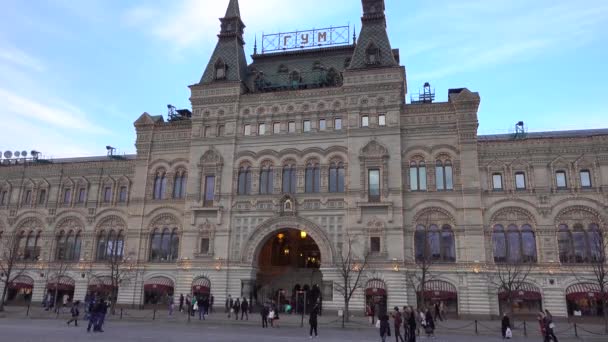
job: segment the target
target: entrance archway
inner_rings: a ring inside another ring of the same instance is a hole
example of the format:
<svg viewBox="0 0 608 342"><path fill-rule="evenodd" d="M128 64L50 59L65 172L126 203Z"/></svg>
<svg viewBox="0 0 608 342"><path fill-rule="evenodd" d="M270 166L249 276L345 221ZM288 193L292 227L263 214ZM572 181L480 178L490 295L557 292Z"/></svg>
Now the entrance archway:
<svg viewBox="0 0 608 342"><path fill-rule="evenodd" d="M259 305L268 302L277 303L282 311L286 308L300 312L309 310L316 303L321 303L322 298L321 294L322 274L319 268L322 261L321 251L315 240L304 230L285 228L276 231L265 239L260 248L256 259L258 269L254 297Z"/></svg>
<svg viewBox="0 0 608 342"><path fill-rule="evenodd" d="M66 276L52 277L47 284L47 294L50 293L54 299L54 305L59 306L63 305L64 306L73 300L75 287L75 281L73 278Z"/></svg>
<svg viewBox="0 0 608 342"><path fill-rule="evenodd" d="M20 275L11 282L8 287L7 292L7 297L6 302L15 305L27 305L31 300L32 293L34 285L34 280L30 277L26 275Z"/></svg>

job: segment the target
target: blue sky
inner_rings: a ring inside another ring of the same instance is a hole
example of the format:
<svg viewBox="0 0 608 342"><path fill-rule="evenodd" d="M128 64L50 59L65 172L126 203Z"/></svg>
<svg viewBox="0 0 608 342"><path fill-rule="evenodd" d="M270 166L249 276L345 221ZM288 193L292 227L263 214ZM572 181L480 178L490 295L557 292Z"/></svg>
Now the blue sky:
<svg viewBox="0 0 608 342"><path fill-rule="evenodd" d="M189 109L189 85L199 81L215 43L219 25L217 18L223 16L228 0L85 0L3 0L0 16L0 115L3 129L0 135L0 150L39 150L49 157L100 155L105 153L105 145L110 144L127 154L134 152L134 122L142 112L165 115L167 103ZM410 93L417 93L425 81L431 82L440 101L446 100L448 88L466 87L481 94L482 102L479 114L480 134L508 133L516 121L524 120L531 131L608 127L607 99L608 87L608 0L588 0L583 4L569 0L444 0L422 1L386 0L389 34L393 47L401 50L401 62L406 66ZM347 24L360 26L361 6L359 0L241 0L241 11L246 27L247 54L252 54L254 36L269 33Z"/></svg>

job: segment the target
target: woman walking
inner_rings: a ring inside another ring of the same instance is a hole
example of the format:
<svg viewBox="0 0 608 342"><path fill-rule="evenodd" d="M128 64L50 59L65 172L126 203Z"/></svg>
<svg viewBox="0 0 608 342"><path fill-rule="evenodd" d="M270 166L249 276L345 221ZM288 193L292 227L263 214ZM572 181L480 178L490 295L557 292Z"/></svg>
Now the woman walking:
<svg viewBox="0 0 608 342"><path fill-rule="evenodd" d="M511 329L510 320L510 319L507 314L508 313L504 313L503 318L501 323L501 327L502 335L503 339L507 338L507 329Z"/></svg>
<svg viewBox="0 0 608 342"><path fill-rule="evenodd" d="M311 339L313 338L313 330L314 332L314 338L318 338L318 311L319 309L317 304L315 304L315 305L311 311L310 314L309 318L310 332L309 334Z"/></svg>
<svg viewBox="0 0 608 342"><path fill-rule="evenodd" d="M428 310L426 311L425 320L426 322L425 331L428 337L434 336L434 332L435 326L433 316L430 310Z"/></svg>
<svg viewBox="0 0 608 342"><path fill-rule="evenodd" d="M67 325L69 326L71 322L74 322L76 327L78 326L79 310L79 306L80 302L79 301L75 301L77 302L74 302L70 311L71 313L71 318L68 322L67 320Z"/></svg>
<svg viewBox="0 0 608 342"><path fill-rule="evenodd" d="M240 305L240 300L238 297L235 302L233 307L235 316L235 320L238 320L239 318L239 314L241 303Z"/></svg>
<svg viewBox="0 0 608 342"><path fill-rule="evenodd" d="M553 317L551 313L547 310L545 310L545 324L546 324L545 328L546 334L545 341L547 342L551 339L555 342L559 342L554 332L555 325L553 321Z"/></svg>
<svg viewBox="0 0 608 342"><path fill-rule="evenodd" d="M384 315L380 317L380 334L381 340L382 342L386 342L386 338L387 336L391 336L389 319L388 315Z"/></svg>

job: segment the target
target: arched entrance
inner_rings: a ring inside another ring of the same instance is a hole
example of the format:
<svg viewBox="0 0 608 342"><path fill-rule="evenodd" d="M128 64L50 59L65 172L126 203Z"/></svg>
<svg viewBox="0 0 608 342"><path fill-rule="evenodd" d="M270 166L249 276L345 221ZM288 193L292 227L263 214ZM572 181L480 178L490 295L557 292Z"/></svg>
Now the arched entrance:
<svg viewBox="0 0 608 342"><path fill-rule="evenodd" d="M567 287L566 292L567 308L568 316L573 317L603 317L603 311L602 300L607 298L603 298L600 287L596 284L588 283L578 283Z"/></svg>
<svg viewBox="0 0 608 342"><path fill-rule="evenodd" d="M91 278L87 288L87 292L90 296L94 296L96 298L101 298L108 299L112 297L114 293L118 292L112 284L112 278L109 276L96 276Z"/></svg>
<svg viewBox="0 0 608 342"><path fill-rule="evenodd" d="M458 300L456 287L450 283L439 280L426 281L424 292L424 306L428 308L433 308L434 306L443 304L446 313L457 315L458 313ZM421 296L420 291L416 295Z"/></svg>
<svg viewBox="0 0 608 342"><path fill-rule="evenodd" d="M75 287L75 280L67 276L52 277L47 284L47 293L49 293L53 296L55 305L58 306L66 305L73 300Z"/></svg>
<svg viewBox="0 0 608 342"><path fill-rule="evenodd" d="M144 305L148 305L169 304L174 294L174 284L172 280L166 277L160 276L148 279L144 283Z"/></svg>
<svg viewBox="0 0 608 342"><path fill-rule="evenodd" d="M31 300L32 293L34 285L34 281L31 277L24 275L20 275L11 282L8 287L7 297L6 302L15 305L27 305Z"/></svg>
<svg viewBox="0 0 608 342"><path fill-rule="evenodd" d="M509 308L508 292L504 290L499 291L498 295L500 311L501 314L509 312L522 316L531 316L535 315L542 310L542 297L540 289L535 285L528 283L523 283L517 291L512 291L511 297L511 307Z"/></svg>
<svg viewBox="0 0 608 342"><path fill-rule="evenodd" d="M366 310L366 314L370 317L372 315L377 318L383 315L387 314L387 292L386 285L384 281L380 279L370 279L367 283L365 288Z"/></svg>
<svg viewBox="0 0 608 342"><path fill-rule="evenodd" d="M294 310L300 311L304 310L308 311L314 304L322 301L321 294L322 274L319 269L322 261L321 251L315 240L304 230L289 228L275 230L262 244L257 257L257 263L258 269L256 277L256 284L253 296L259 305L268 302L280 303L281 311L288 305Z"/></svg>

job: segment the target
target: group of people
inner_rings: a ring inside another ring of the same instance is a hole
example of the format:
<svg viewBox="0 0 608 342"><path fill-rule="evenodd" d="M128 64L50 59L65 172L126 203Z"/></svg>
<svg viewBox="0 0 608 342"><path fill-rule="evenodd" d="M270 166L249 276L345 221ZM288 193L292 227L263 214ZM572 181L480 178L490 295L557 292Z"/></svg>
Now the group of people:
<svg viewBox="0 0 608 342"><path fill-rule="evenodd" d="M433 336L435 328L435 319L432 314L430 309L423 309L416 311L412 306L403 306L403 312L400 312L399 307L394 307L394 311L392 313L394 333L396 342L415 342L416 340L417 327L422 327L427 336ZM383 342L385 342L387 337L391 336L390 320L389 315L382 315L376 325L379 329L380 336ZM403 325L403 335L401 332L401 328Z"/></svg>
<svg viewBox="0 0 608 342"><path fill-rule="evenodd" d="M197 296L188 294L184 298L184 294L180 294L179 303L179 311L184 313L184 307L186 307L188 315L194 316L198 313L199 320L205 320L205 316L208 316L211 311L213 310L214 298L213 296ZM173 300L170 300L169 315L171 316L173 312Z"/></svg>
<svg viewBox="0 0 608 342"><path fill-rule="evenodd" d="M270 327L278 328L279 324L278 323L280 319L279 314L279 310L277 305L273 303L265 303L262 308L260 312L261 317L262 321L262 328L268 328L268 323L270 323Z"/></svg>
<svg viewBox="0 0 608 342"><path fill-rule="evenodd" d="M84 306L85 312L84 320L88 320L87 332L91 332L91 328L95 332L104 332L103 327L108 310L110 306L110 302L103 298L88 294L85 298L85 302ZM70 309L71 318L66 323L69 327L73 321L74 326L78 327L78 322L80 315L80 301L74 301Z"/></svg>
<svg viewBox="0 0 608 342"><path fill-rule="evenodd" d="M59 313L63 313L68 308L70 301L70 297L67 293L62 296L58 293L57 296L61 298L55 298L55 294L54 291L48 291L43 300L42 304L46 312L54 308L54 312Z"/></svg>
<svg viewBox="0 0 608 342"><path fill-rule="evenodd" d="M248 315L250 311L250 307L249 303L246 298L243 298L241 302L240 297L235 300L229 295L225 303L225 314L226 312L229 319L234 315L235 320L239 320L239 311L240 313L240 319L243 320L245 319L248 320Z"/></svg>
<svg viewBox="0 0 608 342"><path fill-rule="evenodd" d="M543 342L550 342L548 341L558 342L557 338L554 331L555 327L552 314L547 310L543 311L540 311L537 316L537 319L539 323L541 333L543 337Z"/></svg>

